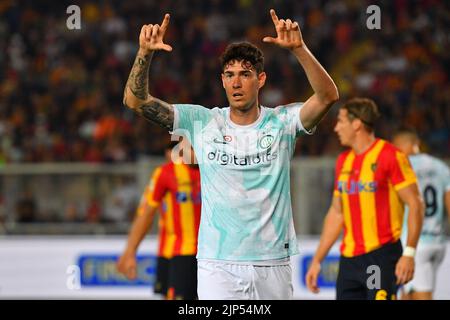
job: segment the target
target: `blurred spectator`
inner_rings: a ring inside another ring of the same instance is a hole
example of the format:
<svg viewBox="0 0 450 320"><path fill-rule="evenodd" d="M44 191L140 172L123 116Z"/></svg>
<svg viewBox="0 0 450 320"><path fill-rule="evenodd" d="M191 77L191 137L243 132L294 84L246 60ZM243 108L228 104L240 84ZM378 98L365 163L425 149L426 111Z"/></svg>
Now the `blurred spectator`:
<svg viewBox="0 0 450 320"><path fill-rule="evenodd" d="M75 204L73 203L69 203L65 208L64 216L63 221L68 222L78 222L78 210Z"/></svg>
<svg viewBox="0 0 450 320"><path fill-rule="evenodd" d="M135 211L140 197L139 191L133 178L121 176L117 178L115 190L111 194L108 199L106 199L105 209L101 218L102 222L117 222L130 221L129 219L134 216Z"/></svg>
<svg viewBox="0 0 450 320"><path fill-rule="evenodd" d="M24 191L17 201L16 206L16 222L21 223L30 223L37 222L37 205L33 196L31 192L27 190L28 191Z"/></svg>
<svg viewBox="0 0 450 320"><path fill-rule="evenodd" d="M96 223L100 222L101 214L101 208L100 203L97 199L93 197L90 201L87 208L86 213L86 222L91 223Z"/></svg>

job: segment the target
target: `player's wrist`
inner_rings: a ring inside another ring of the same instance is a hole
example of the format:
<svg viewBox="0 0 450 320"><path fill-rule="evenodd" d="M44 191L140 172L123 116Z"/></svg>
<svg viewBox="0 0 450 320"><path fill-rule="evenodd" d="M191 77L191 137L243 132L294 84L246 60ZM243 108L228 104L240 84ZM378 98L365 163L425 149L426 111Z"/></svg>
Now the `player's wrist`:
<svg viewBox="0 0 450 320"><path fill-rule="evenodd" d="M296 55L298 55L304 53L307 48L304 42L302 40L301 44L300 44L296 46L291 48L290 50Z"/></svg>
<svg viewBox="0 0 450 320"><path fill-rule="evenodd" d="M154 50L146 49L148 48L142 47L140 45L138 52L139 55L147 56L148 55L153 54Z"/></svg>
<svg viewBox="0 0 450 320"><path fill-rule="evenodd" d="M125 250L125 255L132 256L136 255L137 250L131 247L127 247Z"/></svg>
<svg viewBox="0 0 450 320"><path fill-rule="evenodd" d="M416 253L416 248L410 246L406 246L403 251L403 254L401 255L408 257L414 258Z"/></svg>

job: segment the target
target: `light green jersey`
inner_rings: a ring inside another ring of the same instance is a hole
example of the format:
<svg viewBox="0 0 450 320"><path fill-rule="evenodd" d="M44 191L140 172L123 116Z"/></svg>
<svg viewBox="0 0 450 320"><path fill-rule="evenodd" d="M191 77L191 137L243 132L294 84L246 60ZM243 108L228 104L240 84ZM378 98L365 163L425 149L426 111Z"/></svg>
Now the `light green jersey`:
<svg viewBox="0 0 450 320"><path fill-rule="evenodd" d="M304 133L311 134L304 129L299 114L302 104L297 103L273 108L261 107L258 119L252 125L240 126L230 120L230 107L209 109L199 105L175 104L174 134L186 136L193 146L200 167L201 179L202 209L199 233L197 258L239 261L253 261L285 258L298 253L297 241L293 223L290 189L290 160L293 154L297 137Z"/></svg>

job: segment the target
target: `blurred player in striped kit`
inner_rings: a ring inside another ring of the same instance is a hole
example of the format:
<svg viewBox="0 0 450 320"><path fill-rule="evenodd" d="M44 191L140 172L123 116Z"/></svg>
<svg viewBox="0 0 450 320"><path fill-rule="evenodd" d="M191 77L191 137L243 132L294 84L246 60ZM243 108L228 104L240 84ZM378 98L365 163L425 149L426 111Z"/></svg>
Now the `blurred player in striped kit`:
<svg viewBox="0 0 450 320"><path fill-rule="evenodd" d="M424 199L426 208L424 222L417 249L416 256L416 270L413 280L404 286L402 299L429 300L433 298L433 291L435 291L437 270L443 260L445 252L445 207L450 218L450 171L448 166L442 161L434 157L424 153L420 153L420 140L416 132L409 128L402 128L396 132L393 138L393 143L408 156L412 166L417 176L421 193ZM402 238L404 242L407 229L406 221L404 227ZM406 210L405 215L405 221L407 220L408 214Z"/></svg>
<svg viewBox="0 0 450 320"><path fill-rule="evenodd" d="M417 179L406 156L391 144L375 136L374 128L379 115L378 109L374 101L364 98L354 98L345 103L340 109L335 130L342 145L351 148L340 154L336 162L335 187L332 202L325 220L319 245L306 276L307 287L314 293L318 292L317 280L320 270L320 265L331 247L344 230L336 289L336 299L362 299L375 300L396 299L398 286L406 283L412 279L415 265L414 254L419 237L423 218L423 206L417 184ZM410 208L406 246L403 250L400 239L405 205ZM373 267L379 270L375 284L370 283Z"/></svg>
<svg viewBox="0 0 450 320"><path fill-rule="evenodd" d="M160 212L159 225L159 243L156 280L154 287L154 293L163 295L168 299L181 299L192 300L197 298L197 262L195 256L197 252L197 241L201 207L200 188L200 174L192 152L191 155L178 156L176 150L172 150L178 142L173 142L166 150L166 157L169 161L155 170L146 188L137 211L137 215L130 231L127 246L118 263L118 269L130 279L136 278L136 253L139 245L153 223L154 216L158 208ZM189 148L182 148L182 150L189 150Z"/></svg>

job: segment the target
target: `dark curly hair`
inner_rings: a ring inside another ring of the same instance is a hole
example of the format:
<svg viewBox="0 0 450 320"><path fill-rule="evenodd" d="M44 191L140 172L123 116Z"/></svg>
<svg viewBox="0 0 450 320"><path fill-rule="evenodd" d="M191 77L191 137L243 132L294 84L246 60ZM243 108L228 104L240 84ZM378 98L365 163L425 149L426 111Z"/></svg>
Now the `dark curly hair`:
<svg viewBox="0 0 450 320"><path fill-rule="evenodd" d="M262 51L254 45L248 42L239 42L237 43L233 43L227 46L227 47L220 57L221 67L222 65L222 72L228 64L233 61L243 61L251 64L258 74L264 71L264 57Z"/></svg>

